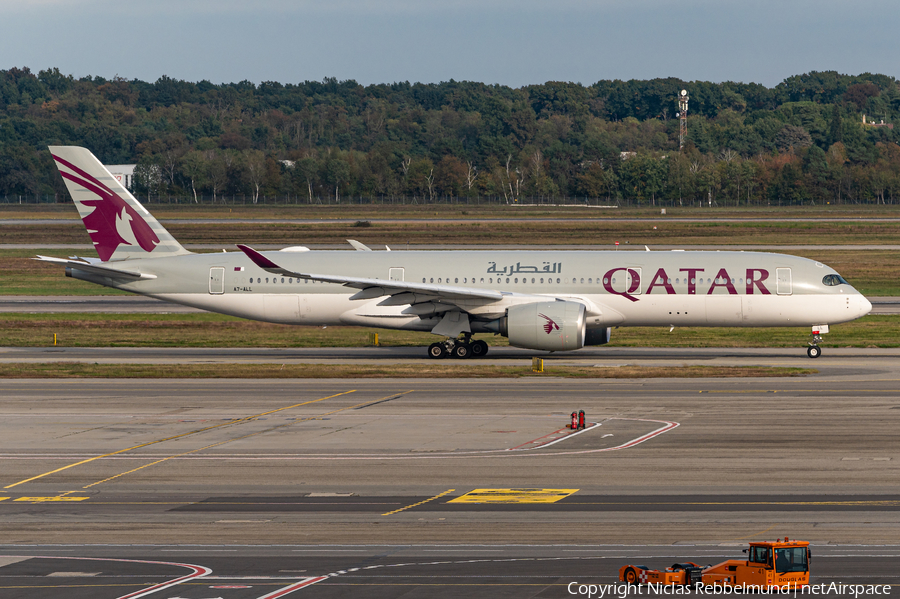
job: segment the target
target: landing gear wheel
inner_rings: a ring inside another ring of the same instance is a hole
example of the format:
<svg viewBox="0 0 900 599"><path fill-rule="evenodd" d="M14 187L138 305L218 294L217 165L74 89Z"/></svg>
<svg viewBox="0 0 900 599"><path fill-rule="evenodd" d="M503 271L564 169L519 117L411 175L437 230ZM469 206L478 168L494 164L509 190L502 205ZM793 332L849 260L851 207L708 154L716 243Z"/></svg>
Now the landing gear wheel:
<svg viewBox="0 0 900 599"><path fill-rule="evenodd" d="M818 358L821 354L821 348L817 346L810 346L807 350L808 357L813 359Z"/></svg>
<svg viewBox="0 0 900 599"><path fill-rule="evenodd" d="M469 357L472 355L472 351L469 345L464 343L457 343L454 347L452 351L452 357L457 358L464 359Z"/></svg>
<svg viewBox="0 0 900 599"><path fill-rule="evenodd" d="M434 343L429 346L428 351L428 356L433 359L442 359L446 357L448 353L446 349L442 343Z"/></svg>
<svg viewBox="0 0 900 599"><path fill-rule="evenodd" d="M480 340L476 340L469 345L471 357L483 357L488 353L489 345L484 341Z"/></svg>
<svg viewBox="0 0 900 599"><path fill-rule="evenodd" d="M625 570L624 575L624 579L626 583L631 584L638 584L638 577L637 572L632 568L630 567Z"/></svg>

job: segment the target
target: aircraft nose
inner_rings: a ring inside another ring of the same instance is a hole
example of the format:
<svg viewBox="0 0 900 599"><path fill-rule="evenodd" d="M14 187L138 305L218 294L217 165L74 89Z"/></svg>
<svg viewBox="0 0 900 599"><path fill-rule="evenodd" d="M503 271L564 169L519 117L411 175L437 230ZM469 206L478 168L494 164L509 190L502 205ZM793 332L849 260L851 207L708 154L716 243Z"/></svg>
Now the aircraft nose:
<svg viewBox="0 0 900 599"><path fill-rule="evenodd" d="M872 309L872 305L870 301L864 296L860 294L857 298L857 307L860 318L861 317L869 314Z"/></svg>

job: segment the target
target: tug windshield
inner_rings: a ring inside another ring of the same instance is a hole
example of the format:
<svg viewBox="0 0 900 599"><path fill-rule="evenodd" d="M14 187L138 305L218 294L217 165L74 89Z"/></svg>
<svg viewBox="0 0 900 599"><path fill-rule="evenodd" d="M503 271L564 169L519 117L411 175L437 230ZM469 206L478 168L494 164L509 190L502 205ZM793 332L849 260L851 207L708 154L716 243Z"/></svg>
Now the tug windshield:
<svg viewBox="0 0 900 599"><path fill-rule="evenodd" d="M775 568L777 573L804 572L808 570L807 551L806 547L792 547L790 548L779 548L775 549Z"/></svg>

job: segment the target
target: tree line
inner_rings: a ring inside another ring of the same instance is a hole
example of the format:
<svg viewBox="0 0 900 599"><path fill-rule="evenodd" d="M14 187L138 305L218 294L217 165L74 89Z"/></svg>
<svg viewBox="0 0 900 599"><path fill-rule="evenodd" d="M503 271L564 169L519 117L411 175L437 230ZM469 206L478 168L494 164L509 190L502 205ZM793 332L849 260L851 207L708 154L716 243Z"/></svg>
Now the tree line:
<svg viewBox="0 0 900 599"><path fill-rule="evenodd" d="M293 196L311 203L321 198L364 197L474 198L587 197L615 203L661 205L738 205L826 203L891 203L900 191L900 129L889 128L900 112L900 90L894 77L868 73L852 76L830 71L792 76L771 89L758 84L690 82L674 79L600 81L592 85L554 82L517 88L472 82L361 84L333 79L295 84L187 82L164 77L154 82L65 75L55 68L32 73L27 67L0 71L0 195L66 195L46 145L83 145L107 165L137 163L134 192L140 195L176 196L195 200L201 195ZM690 93L686 144L680 150L677 94L684 88Z"/></svg>

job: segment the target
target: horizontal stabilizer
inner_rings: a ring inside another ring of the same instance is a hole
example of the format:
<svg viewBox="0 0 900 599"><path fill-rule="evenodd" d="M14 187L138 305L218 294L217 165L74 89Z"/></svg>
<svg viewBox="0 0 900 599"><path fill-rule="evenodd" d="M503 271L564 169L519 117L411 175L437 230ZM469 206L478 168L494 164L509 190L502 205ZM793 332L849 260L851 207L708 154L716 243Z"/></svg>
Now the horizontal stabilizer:
<svg viewBox="0 0 900 599"><path fill-rule="evenodd" d="M43 256L39 255L36 260L58 264L75 269L112 278L139 280L149 280L158 278L153 274L143 273L104 266L100 264L77 260L70 260Z"/></svg>

